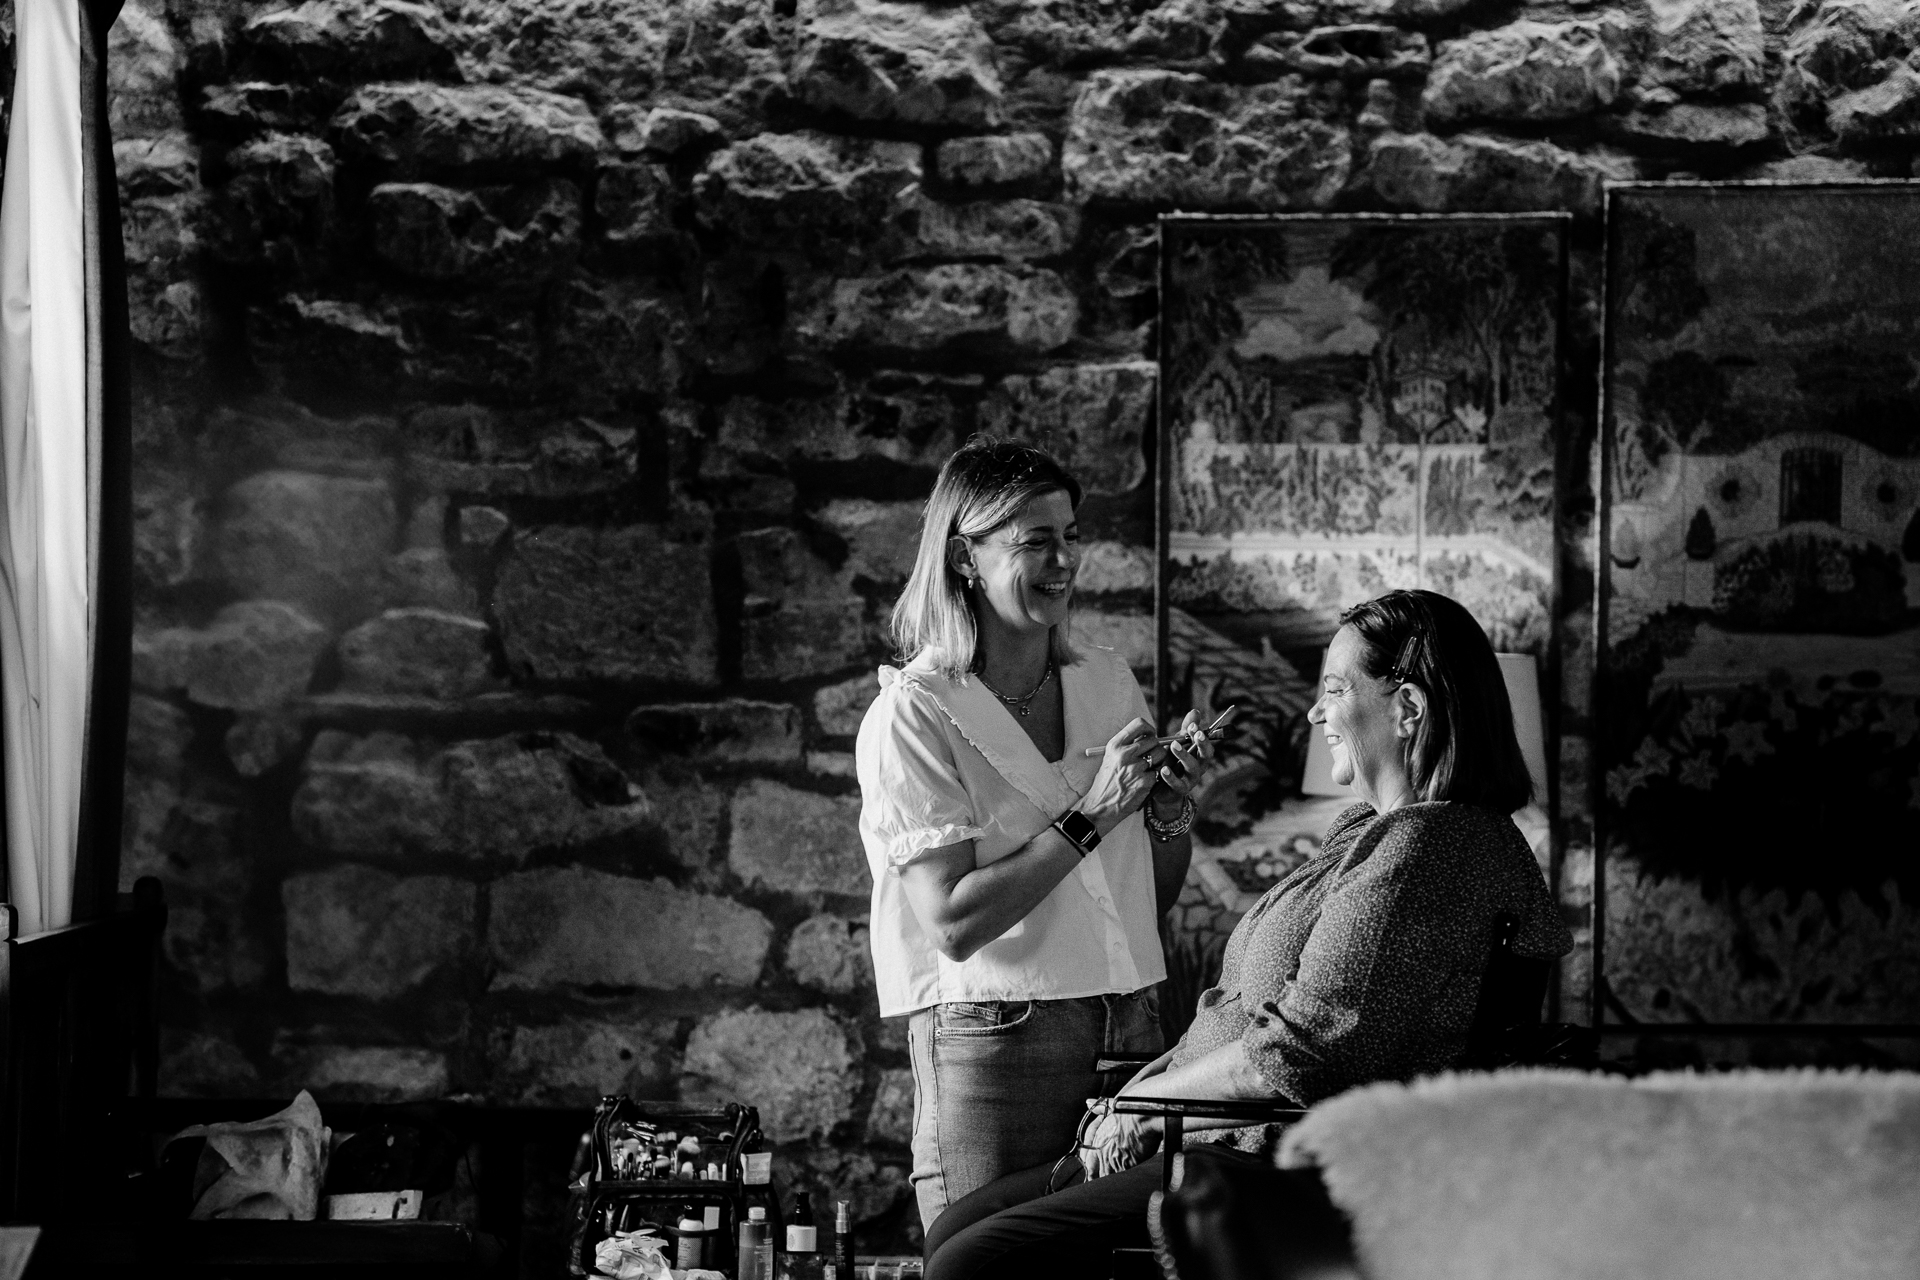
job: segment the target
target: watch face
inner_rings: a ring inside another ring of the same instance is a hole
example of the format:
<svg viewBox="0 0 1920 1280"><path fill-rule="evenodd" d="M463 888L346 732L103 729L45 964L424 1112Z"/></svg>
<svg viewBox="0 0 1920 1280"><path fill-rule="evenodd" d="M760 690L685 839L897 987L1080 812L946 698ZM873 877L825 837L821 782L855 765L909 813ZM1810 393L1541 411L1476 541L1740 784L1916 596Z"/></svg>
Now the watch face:
<svg viewBox="0 0 1920 1280"><path fill-rule="evenodd" d="M1061 816L1057 824L1062 832L1084 851L1090 850L1097 844L1099 839L1097 829L1091 820L1077 810L1072 810Z"/></svg>

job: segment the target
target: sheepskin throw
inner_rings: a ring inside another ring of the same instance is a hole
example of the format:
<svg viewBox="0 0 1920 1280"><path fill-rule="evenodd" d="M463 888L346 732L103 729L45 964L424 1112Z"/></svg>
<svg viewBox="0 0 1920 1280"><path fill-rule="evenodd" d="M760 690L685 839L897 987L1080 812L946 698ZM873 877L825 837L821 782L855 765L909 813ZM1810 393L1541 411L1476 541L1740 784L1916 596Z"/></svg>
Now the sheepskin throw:
<svg viewBox="0 0 1920 1280"><path fill-rule="evenodd" d="M1366 1280L1909 1280L1920 1277L1920 1075L1809 1071L1655 1075L1632 1080L1568 1072L1529 1070L1365 1087L1320 1104L1285 1136L1278 1163L1321 1166L1332 1198L1350 1217Z"/></svg>

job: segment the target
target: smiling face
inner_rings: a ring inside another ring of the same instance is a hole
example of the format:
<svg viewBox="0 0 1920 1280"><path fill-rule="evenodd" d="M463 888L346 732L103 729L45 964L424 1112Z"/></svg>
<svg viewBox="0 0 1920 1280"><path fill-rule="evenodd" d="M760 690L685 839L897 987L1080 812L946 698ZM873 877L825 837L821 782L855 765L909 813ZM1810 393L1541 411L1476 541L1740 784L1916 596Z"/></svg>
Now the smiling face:
<svg viewBox="0 0 1920 1280"><path fill-rule="evenodd" d="M1079 558L1079 533L1070 499L1065 492L1055 491L1036 496L1021 507L1009 521L987 534L970 539L954 538L955 567L978 578L972 594L984 625L998 624L1012 631L1044 631L1067 621Z"/></svg>
<svg viewBox="0 0 1920 1280"><path fill-rule="evenodd" d="M1364 669L1365 647L1357 631L1351 626L1338 630L1326 656L1320 697L1309 712L1309 720L1319 727L1331 750L1333 781L1354 787L1360 798L1379 808L1406 787L1405 742L1410 735L1409 704L1390 680L1369 675Z"/></svg>

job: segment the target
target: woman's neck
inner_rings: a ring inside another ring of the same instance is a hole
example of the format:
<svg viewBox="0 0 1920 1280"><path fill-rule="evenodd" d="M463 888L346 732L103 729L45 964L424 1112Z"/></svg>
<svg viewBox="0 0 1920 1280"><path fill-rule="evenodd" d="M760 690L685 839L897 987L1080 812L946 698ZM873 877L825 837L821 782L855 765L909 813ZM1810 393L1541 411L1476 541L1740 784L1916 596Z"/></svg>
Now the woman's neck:
<svg viewBox="0 0 1920 1280"><path fill-rule="evenodd" d="M1007 695L1016 696L1024 694L1041 680L1045 673L1051 652L1051 630L1016 631L983 621L979 633L978 661L979 669L988 683Z"/></svg>
<svg viewBox="0 0 1920 1280"><path fill-rule="evenodd" d="M1369 805L1380 815L1416 801L1418 797L1404 769L1394 768L1382 771L1379 776L1369 778L1355 777L1354 790L1358 798Z"/></svg>

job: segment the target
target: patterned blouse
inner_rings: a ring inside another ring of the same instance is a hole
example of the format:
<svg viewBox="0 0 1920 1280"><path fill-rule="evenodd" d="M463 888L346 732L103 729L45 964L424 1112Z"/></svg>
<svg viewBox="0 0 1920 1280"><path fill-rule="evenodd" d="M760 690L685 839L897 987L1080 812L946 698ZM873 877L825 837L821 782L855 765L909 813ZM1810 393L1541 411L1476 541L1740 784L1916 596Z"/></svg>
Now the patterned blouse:
<svg viewBox="0 0 1920 1280"><path fill-rule="evenodd" d="M1340 812L1329 829L1322 853L1269 890L1237 925L1226 947L1220 984L1201 995L1195 1020L1175 1050L1175 1067L1239 1039L1256 1069L1278 1093L1305 1106L1368 1081L1406 1078L1447 1068L1463 1052L1489 955L1495 914L1510 910L1522 921L1513 948L1517 955L1549 959L1569 953L1573 942L1530 849L1507 816L1467 804L1429 801L1379 814L1363 803ZM1202 1134L1257 1150L1262 1132L1257 1128Z"/></svg>

